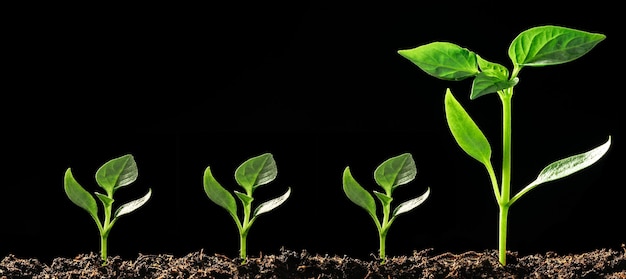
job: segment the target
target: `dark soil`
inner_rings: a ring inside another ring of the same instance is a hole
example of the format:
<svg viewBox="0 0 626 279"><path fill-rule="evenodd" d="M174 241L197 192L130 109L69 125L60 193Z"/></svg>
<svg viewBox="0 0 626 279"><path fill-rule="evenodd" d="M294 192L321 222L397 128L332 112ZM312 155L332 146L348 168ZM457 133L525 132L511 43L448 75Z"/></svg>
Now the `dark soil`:
<svg viewBox="0 0 626 279"><path fill-rule="evenodd" d="M356 259L345 256L312 255L306 251L296 252L282 248L279 255L261 255L249 258L247 264L241 264L241 260L217 254L207 255L200 251L178 258L171 255L140 255L134 260L124 260L119 257L110 257L108 265L102 267L98 253L82 254L72 258L55 258L50 265L43 263L36 259L21 259L11 255L6 256L0 263L0 278L14 279L23 278L41 279L64 278L192 278L382 278L610 278L626 278L626 248L623 244L620 250L602 249L584 253L561 255L553 252L523 256L513 253L508 254L506 268L499 265L496 250L474 251L457 254L446 253L432 256L432 249L416 252L410 256L389 257L387 263L382 265L373 256L371 260Z"/></svg>

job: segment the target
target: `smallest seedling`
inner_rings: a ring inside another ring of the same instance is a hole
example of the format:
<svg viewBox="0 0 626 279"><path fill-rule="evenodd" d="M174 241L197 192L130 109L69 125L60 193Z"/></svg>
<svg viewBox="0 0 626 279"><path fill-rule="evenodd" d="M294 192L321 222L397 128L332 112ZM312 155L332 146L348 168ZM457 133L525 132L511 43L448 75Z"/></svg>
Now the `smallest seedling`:
<svg viewBox="0 0 626 279"><path fill-rule="evenodd" d="M430 188L422 195L400 204L391 212L392 193L397 187L409 183L415 179L417 172L416 166L411 153L405 153L398 156L390 158L379 165L374 172L374 178L377 184L383 188L385 192L373 191L376 196L379 200L382 206L383 216L381 221L377 216L375 200L353 177L348 166L343 173L343 189L348 198L354 203L366 210L373 220L379 232L379 256L383 265L386 261L386 250L385 246L387 233L391 225L398 215L405 213L415 208L424 202L428 197L430 193Z"/></svg>
<svg viewBox="0 0 626 279"><path fill-rule="evenodd" d="M247 236L252 225L259 215L270 211L279 206L287 200L291 192L290 188L282 195L278 197L262 203L252 212L253 192L258 187L273 181L277 176L277 169L275 161L271 153L266 153L251 158L242 163L235 171L235 177L236 181L246 192L233 191L242 203L243 211L243 220L240 220L237 211L237 204L232 194L228 191L214 178L210 166L205 169L203 182L205 192L209 199L226 210L230 214L237 226L240 238L240 256L243 265L247 259Z"/></svg>
<svg viewBox="0 0 626 279"><path fill-rule="evenodd" d="M101 256L104 266L107 262L107 241L111 229L120 216L130 213L142 206L148 201L151 195L151 189L141 198L122 205L112 214L114 200L113 195L115 191L134 182L138 176L138 170L133 156L129 154L111 160L102 165L96 172L95 178L99 186L105 190L106 194L95 192L95 194L102 203L104 210L104 221L101 221L98 215L98 207L96 202L92 195L83 188L75 179L70 168L66 170L64 178L64 189L66 194L73 203L87 211L94 220L100 232L101 252Z"/></svg>

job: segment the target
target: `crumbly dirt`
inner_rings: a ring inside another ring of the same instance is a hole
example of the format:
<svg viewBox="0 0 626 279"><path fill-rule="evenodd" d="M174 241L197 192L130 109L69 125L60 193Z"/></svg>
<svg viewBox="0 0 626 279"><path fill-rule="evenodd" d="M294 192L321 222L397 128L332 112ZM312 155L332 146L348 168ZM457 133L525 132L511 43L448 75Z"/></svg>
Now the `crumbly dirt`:
<svg viewBox="0 0 626 279"><path fill-rule="evenodd" d="M36 259L21 259L11 255L6 256L0 263L0 278L7 279L99 278L158 278L162 279L177 278L352 278L384 279L391 278L579 278L595 278L622 279L626 278L626 248L623 244L621 250L601 249L579 254L560 255L554 252L522 256L512 252L507 255L507 267L502 267L498 261L498 254L496 250L472 251L459 254L446 253L432 256L432 249L417 251L412 255L406 256L389 257L386 264L381 264L377 259L365 260L343 256L313 255L304 250L300 252L283 249L276 255L261 255L249 258L247 263L243 264L236 258L230 258L219 254L207 255L201 250L179 258L167 254L153 255L139 254L135 260L124 260L118 256L109 258L109 263L102 267L98 253L80 254L73 258L54 258L50 264L43 263Z"/></svg>

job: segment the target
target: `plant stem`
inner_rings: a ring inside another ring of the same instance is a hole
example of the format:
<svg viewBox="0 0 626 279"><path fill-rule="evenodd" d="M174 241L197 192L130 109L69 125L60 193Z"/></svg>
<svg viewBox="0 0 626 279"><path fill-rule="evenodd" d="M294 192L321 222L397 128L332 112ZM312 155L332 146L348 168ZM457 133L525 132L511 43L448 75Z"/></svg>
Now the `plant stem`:
<svg viewBox="0 0 626 279"><path fill-rule="evenodd" d="M246 249L246 245L247 241L246 242L247 236L247 229L246 231L240 234L240 258L242 259L242 263L243 265L246 261L247 257Z"/></svg>
<svg viewBox="0 0 626 279"><path fill-rule="evenodd" d="M502 266L506 266L506 251L507 229L507 223L509 207L508 205L506 206L500 206L499 225L499 261Z"/></svg>
<svg viewBox="0 0 626 279"><path fill-rule="evenodd" d="M380 249L379 251L379 255L381 259L381 264L385 264L386 260L386 251L385 253L386 247L386 242L387 230L384 230L380 232L379 237L379 245Z"/></svg>
<svg viewBox="0 0 626 279"><path fill-rule="evenodd" d="M502 162L502 176L501 195L499 201L500 212L499 221L499 260L503 267L506 265L506 252L507 230L507 225L508 213L510 205L511 151L511 143L512 127L511 123L512 107L512 103L513 87L501 91L499 95L502 101L503 133L502 139L503 143Z"/></svg>
<svg viewBox="0 0 626 279"><path fill-rule="evenodd" d="M107 259L107 243L108 235L103 235L105 234L101 235L101 257L103 261L103 265L106 265Z"/></svg>

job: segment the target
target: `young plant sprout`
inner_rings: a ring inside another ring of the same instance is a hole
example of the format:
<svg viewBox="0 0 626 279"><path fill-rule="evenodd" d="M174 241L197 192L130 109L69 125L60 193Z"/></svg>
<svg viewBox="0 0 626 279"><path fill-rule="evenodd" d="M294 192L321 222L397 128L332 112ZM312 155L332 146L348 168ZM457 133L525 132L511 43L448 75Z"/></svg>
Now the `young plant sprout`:
<svg viewBox="0 0 626 279"><path fill-rule="evenodd" d="M373 191L376 196L379 200L382 206L382 221L377 217L375 201L371 194L367 191L353 178L349 167L346 167L343 173L343 189L346 195L351 201L365 210L372 218L375 224L379 234L379 256L383 265L386 261L386 255L385 246L387 233L391 225L396 219L398 215L408 212L423 203L428 197L430 193L430 189L420 196L404 202L400 204L391 212L392 193L397 187L409 183L415 179L417 172L415 163L411 154L405 153L398 156L390 158L379 165L374 172L374 178L376 183L383 188L384 192Z"/></svg>
<svg viewBox="0 0 626 279"><path fill-rule="evenodd" d="M243 220L241 220L237 212L237 204L232 194L219 184L213 176L210 166L205 169L203 182L205 192L209 199L226 210L230 214L237 226L240 238L240 256L243 265L247 259L246 244L247 238L250 228L259 215L270 211L279 206L287 200L291 191L290 187L283 195L262 203L252 212L253 193L258 187L273 181L277 176L277 168L272 154L267 153L251 158L242 163L235 171L235 180L246 192L233 191L239 199L243 208Z"/></svg>
<svg viewBox="0 0 626 279"><path fill-rule="evenodd" d="M105 194L95 192L95 194L102 203L104 211L104 221L102 221L98 215L98 207L96 202L92 195L83 188L75 179L70 168L66 170L64 178L64 189L66 194L73 203L87 211L94 220L100 233L101 252L101 256L104 266L107 262L107 241L111 229L120 216L130 213L145 204L149 199L151 195L151 189L148 190L147 194L136 200L124 204L118 207L116 211L112 214L113 205L114 201L113 196L117 190L134 182L138 176L138 170L133 156L129 154L111 160L102 165L97 171L95 177L97 183L101 188L105 190Z"/></svg>
<svg viewBox="0 0 626 279"><path fill-rule="evenodd" d="M560 64L572 61L586 54L600 42L605 39L605 35L551 25L531 28L520 33L509 46L508 53L513 65L512 73L502 65L489 61L469 50L448 42L434 42L411 49L399 50L399 54L415 64L426 73L440 79L455 81L473 78L470 100L496 92L502 102L502 158L500 186L491 163L491 147L486 137L458 101L454 97L448 87L444 100L445 114L449 128L458 145L470 156L484 165L487 170L499 208L499 261L505 267L506 262L507 217L510 206L527 192L544 183L565 177L591 165L600 159L608 150L611 143L611 137L603 144L586 152L559 160L548 165L539 173L538 177L515 195L511 194L511 163L512 105L513 89L519 81L518 75L523 67L540 67Z"/></svg>

